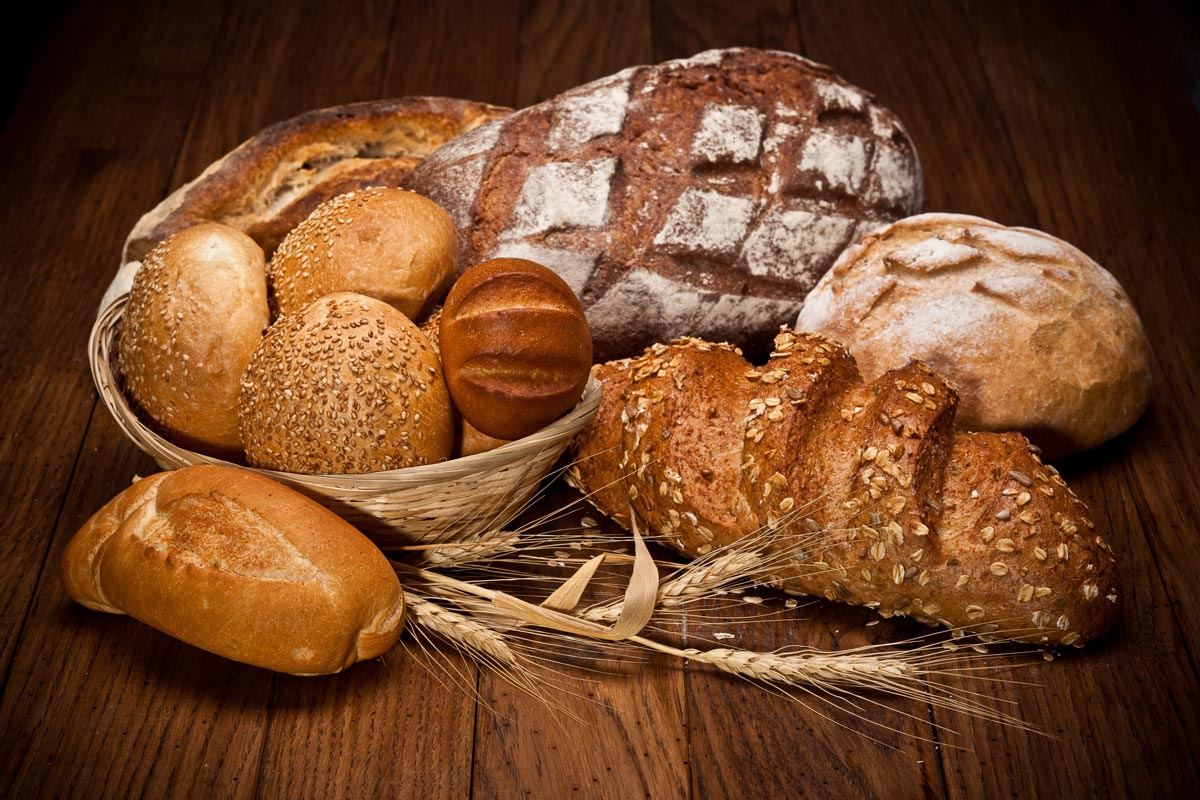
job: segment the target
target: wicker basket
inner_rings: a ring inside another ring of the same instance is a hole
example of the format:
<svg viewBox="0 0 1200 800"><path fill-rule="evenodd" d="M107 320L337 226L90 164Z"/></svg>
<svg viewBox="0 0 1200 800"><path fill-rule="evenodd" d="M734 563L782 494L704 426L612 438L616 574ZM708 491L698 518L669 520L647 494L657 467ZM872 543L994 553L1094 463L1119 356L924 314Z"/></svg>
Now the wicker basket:
<svg viewBox="0 0 1200 800"><path fill-rule="evenodd" d="M600 384L591 377L579 403L570 413L538 432L491 451L436 464L358 475L308 475L250 468L304 492L363 530L381 547L440 543L495 531L518 514L574 436L592 418L600 401ZM199 464L232 465L228 462L178 447L160 436L138 419L122 389L117 368L117 342L127 295L117 299L99 314L90 336L89 353L93 377L100 396L127 437L161 466L168 470Z"/></svg>

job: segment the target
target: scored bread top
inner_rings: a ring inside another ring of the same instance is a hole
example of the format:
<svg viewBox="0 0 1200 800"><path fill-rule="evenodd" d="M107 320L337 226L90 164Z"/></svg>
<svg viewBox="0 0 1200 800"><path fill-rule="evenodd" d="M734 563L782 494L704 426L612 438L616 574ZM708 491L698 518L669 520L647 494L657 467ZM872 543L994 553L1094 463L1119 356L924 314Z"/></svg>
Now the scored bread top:
<svg viewBox="0 0 1200 800"><path fill-rule="evenodd" d="M354 103L308 112L267 127L207 168L199 177L178 189L140 219L125 241L122 263L139 260L158 242L177 231L202 221L218 221L248 233L270 255L286 234L322 202L336 195L370 186L397 186L420 159L451 139L483 123L506 115L509 109L472 101L438 97L406 97Z"/></svg>
<svg viewBox="0 0 1200 800"><path fill-rule="evenodd" d="M936 213L907 218L870 234L846 251L806 299L796 326L840 340L850 348L868 381L916 357L956 384L962 399L957 423L968 430L1021 431L1052 456L1092 447L1130 427L1145 408L1149 390L1149 348L1142 325L1127 295L1113 276L1072 245L1045 233L963 215Z"/></svg>
<svg viewBox="0 0 1200 800"><path fill-rule="evenodd" d="M64 553L59 574L69 595L89 608L131 616L184 641L234 660L294 674L326 674L383 653L397 640L403 625L404 596L396 576L382 553L362 534L318 503L263 476L241 469L205 465L149 476L118 495L91 518L72 539Z"/></svg>
<svg viewBox="0 0 1200 800"><path fill-rule="evenodd" d="M522 257L554 268L580 297L591 322L598 359L630 355L648 344L686 334L737 342L758 338L765 344L781 323L793 320L801 299L846 245L873 226L916 212L921 203L921 178L916 152L899 120L867 93L845 82L828 68L789 53L741 48L706 52L689 59L629 69L585 85L474 130L431 154L406 179L405 186L427 195L447 209L458 227L464 250L463 268L491 257Z"/></svg>

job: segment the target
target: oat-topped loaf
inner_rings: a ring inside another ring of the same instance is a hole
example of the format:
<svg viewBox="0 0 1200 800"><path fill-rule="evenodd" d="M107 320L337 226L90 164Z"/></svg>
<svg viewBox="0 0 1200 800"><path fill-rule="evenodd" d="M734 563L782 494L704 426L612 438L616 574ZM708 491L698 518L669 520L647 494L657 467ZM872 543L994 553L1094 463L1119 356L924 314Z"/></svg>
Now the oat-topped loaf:
<svg viewBox="0 0 1200 800"><path fill-rule="evenodd" d="M915 361L864 384L846 348L820 336L783 331L766 365L751 367L734 347L691 339L652 347L643 356L597 365L593 373L603 384L602 402L590 426L577 440L571 478L600 510L628 526L630 510L651 531L686 555L697 556L765 529L774 532L773 546L783 556L777 575L787 590L870 607L885 616L906 615L925 622L1048 643L1081 644L1111 629L1119 614L1118 576L1111 549L1055 468L1042 464L1024 437L1014 433L962 433L952 427L958 395L941 377Z"/></svg>
<svg viewBox="0 0 1200 800"><path fill-rule="evenodd" d="M845 247L866 230L914 212L922 205L921 174L915 149L898 119L868 94L839 78L832 70L789 53L746 49L709 51L689 59L626 69L474 130L428 156L406 179L405 186L431 197L449 211L460 231L466 266L493 257L523 257L554 268L580 296L588 313L599 359L627 355L652 342L686 334L743 342L767 342L781 323L793 320L801 299Z"/></svg>

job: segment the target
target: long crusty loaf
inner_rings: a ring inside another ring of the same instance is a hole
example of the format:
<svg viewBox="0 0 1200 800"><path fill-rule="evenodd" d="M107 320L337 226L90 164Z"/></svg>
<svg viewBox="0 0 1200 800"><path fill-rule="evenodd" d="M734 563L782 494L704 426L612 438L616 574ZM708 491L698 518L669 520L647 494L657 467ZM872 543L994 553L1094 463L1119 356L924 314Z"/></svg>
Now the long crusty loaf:
<svg viewBox="0 0 1200 800"><path fill-rule="evenodd" d="M776 530L775 547L788 550L787 566L777 575L787 590L875 608L884 616L908 615L925 622L987 633L1003 632L1038 642L1081 644L1109 630L1119 613L1117 576L1110 547L1096 532L1083 504L1018 434L960 433L951 428L958 396L948 383L919 363L909 363L864 386L849 352L822 336L784 331L775 339L775 350L763 368L752 367L734 347L690 339L649 348L643 356L599 365L593 371L603 384L602 404L591 425L577 440L572 479L602 511L628 526L630 509L647 528L686 555L696 556L765 528Z"/></svg>
<svg viewBox="0 0 1200 800"><path fill-rule="evenodd" d="M385 557L365 536L319 504L263 476L231 467L197 466L145 478L112 499L85 524L67 546L59 568L68 595L89 608L112 613L124 613L188 643L238 661L292 674L327 674L386 652L401 634L404 614L403 592Z"/></svg>
<svg viewBox="0 0 1200 800"><path fill-rule="evenodd" d="M137 261L156 244L177 231L203 221L217 221L246 232L270 255L285 235L321 203L337 195L371 186L396 186L423 157L451 139L483 123L507 115L509 109L471 101L438 97L407 97L349 104L308 112L266 128L208 167L199 177L178 189L140 219L126 240L123 262Z"/></svg>

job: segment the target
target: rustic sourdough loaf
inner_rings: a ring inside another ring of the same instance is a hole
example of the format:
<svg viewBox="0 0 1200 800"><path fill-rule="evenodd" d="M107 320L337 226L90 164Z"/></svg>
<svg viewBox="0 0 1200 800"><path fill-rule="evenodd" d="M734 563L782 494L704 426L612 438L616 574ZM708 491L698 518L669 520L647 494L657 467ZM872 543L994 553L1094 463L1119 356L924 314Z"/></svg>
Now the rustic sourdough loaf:
<svg viewBox="0 0 1200 800"><path fill-rule="evenodd" d="M868 381L916 357L956 384L961 400L956 423L967 430L1020 430L1052 457L1093 447L1129 428L1147 407L1150 381L1149 347L1142 325L1127 295L1113 276L1072 245L1035 229L1011 228L976 217L938 213L910 217L870 234L846 251L806 299L796 327L824 334L848 345Z"/></svg>
<svg viewBox="0 0 1200 800"><path fill-rule="evenodd" d="M916 212L921 204L921 175L916 152L899 120L870 96L823 67L790 53L737 49L705 52L690 59L627 69L473 130L429 155L403 183L448 209L461 235L464 267L495 256L527 258L556 270L580 297L589 316L598 359L630 354L647 344L683 334L766 343L781 323L793 320L803 297L846 245L876 225Z"/></svg>
<svg viewBox="0 0 1200 800"><path fill-rule="evenodd" d="M118 495L93 516L70 541L60 562L60 576L69 596L89 608L110 613L124 613L184 641L230 659L292 674L326 674L383 654L395 643L403 627L404 594L385 557L365 536L319 504L263 476L231 467L197 466L145 478Z"/></svg>
<svg viewBox="0 0 1200 800"><path fill-rule="evenodd" d="M1049 643L1082 644L1112 627L1119 611L1117 575L1110 548L1097 533L1083 506L1052 467L1043 465L1019 434L957 433L952 426L958 396L944 380L917 362L889 371L868 385L861 383L852 357L844 348L817 335L784 331L775 339L775 350L764 367L751 367L735 348L692 339L653 347L640 357L598 365L593 372L603 385L601 405L589 428L577 440L571 479L600 510L627 526L631 508L646 528L683 553L695 557L764 529L774 531L774 546L788 558L776 576L788 590L876 608L883 616L908 615L925 622Z"/></svg>
<svg viewBox="0 0 1200 800"><path fill-rule="evenodd" d="M343 193L372 186L396 186L420 159L449 140L481 124L506 115L508 109L465 100L437 97L406 97L349 104L308 112L267 127L207 168L199 177L178 189L140 219L126 240L123 262L140 260L155 244L175 232L202 221L218 221L247 232L270 255L287 233L324 201Z"/></svg>
<svg viewBox="0 0 1200 800"><path fill-rule="evenodd" d="M117 359L126 390L139 408L166 437L183 447L226 458L239 459L242 447L236 411L241 377L269 323L264 256L258 245L243 233L220 224L208 223L190 227L159 244L147 257L134 282L123 316Z"/></svg>

